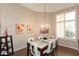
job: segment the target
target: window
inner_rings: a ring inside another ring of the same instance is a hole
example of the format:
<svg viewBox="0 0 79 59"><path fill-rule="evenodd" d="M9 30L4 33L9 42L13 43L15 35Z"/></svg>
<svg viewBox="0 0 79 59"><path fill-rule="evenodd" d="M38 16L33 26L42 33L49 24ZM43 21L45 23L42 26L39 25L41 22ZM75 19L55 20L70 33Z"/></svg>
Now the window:
<svg viewBox="0 0 79 59"><path fill-rule="evenodd" d="M56 33L57 37L71 39L75 39L75 11L71 11L71 12L60 14L56 16Z"/></svg>

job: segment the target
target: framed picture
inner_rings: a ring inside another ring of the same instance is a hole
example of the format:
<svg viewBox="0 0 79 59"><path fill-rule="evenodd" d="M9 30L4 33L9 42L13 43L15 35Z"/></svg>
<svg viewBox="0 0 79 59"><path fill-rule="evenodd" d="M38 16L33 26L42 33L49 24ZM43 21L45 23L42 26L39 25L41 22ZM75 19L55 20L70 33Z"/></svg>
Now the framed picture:
<svg viewBox="0 0 79 59"><path fill-rule="evenodd" d="M16 33L24 33L25 27L25 25L23 24L16 24Z"/></svg>
<svg viewBox="0 0 79 59"><path fill-rule="evenodd" d="M33 31L32 25L27 25L27 33L32 33Z"/></svg>

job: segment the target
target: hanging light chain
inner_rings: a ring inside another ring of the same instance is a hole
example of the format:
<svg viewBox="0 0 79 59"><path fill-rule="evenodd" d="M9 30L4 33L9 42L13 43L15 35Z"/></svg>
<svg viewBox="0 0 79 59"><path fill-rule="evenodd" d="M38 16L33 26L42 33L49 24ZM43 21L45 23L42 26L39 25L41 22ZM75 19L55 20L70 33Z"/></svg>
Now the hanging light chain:
<svg viewBox="0 0 79 59"><path fill-rule="evenodd" d="M44 5L44 18L46 24L46 2Z"/></svg>

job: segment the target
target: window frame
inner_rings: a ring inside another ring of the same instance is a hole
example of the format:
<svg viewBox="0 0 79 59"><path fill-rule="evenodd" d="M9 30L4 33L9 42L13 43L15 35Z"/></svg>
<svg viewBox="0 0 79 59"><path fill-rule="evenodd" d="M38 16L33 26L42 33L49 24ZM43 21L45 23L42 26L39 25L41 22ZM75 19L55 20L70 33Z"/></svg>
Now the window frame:
<svg viewBox="0 0 79 59"><path fill-rule="evenodd" d="M75 9L67 11L64 12L61 12L57 14L56 13L56 17L59 15L63 14L64 16L64 21L61 21L57 22L57 17L56 20L56 27L58 22L59 23L64 22L64 38L62 37L57 37L57 26L56 29L56 37L59 39L65 39L72 40L69 38L66 37L65 28L65 22L69 22L74 21L75 23L75 39L72 39L73 40L77 39L77 10ZM70 20L66 21L65 18L65 14L70 12L75 12L75 20Z"/></svg>

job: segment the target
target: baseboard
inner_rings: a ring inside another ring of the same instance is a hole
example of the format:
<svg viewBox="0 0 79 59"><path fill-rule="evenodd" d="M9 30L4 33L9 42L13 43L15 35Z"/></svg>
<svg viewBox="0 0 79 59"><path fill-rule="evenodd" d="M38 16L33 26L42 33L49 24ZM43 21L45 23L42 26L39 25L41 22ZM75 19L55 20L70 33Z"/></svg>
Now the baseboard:
<svg viewBox="0 0 79 59"><path fill-rule="evenodd" d="M75 51L79 52L79 50L77 49L72 49L74 48L64 46L58 45L58 47L63 47L69 49L75 50Z"/></svg>
<svg viewBox="0 0 79 59"><path fill-rule="evenodd" d="M61 46L69 48L74 49L78 51L79 51L78 48L71 47L63 45L59 45L57 46Z"/></svg>

